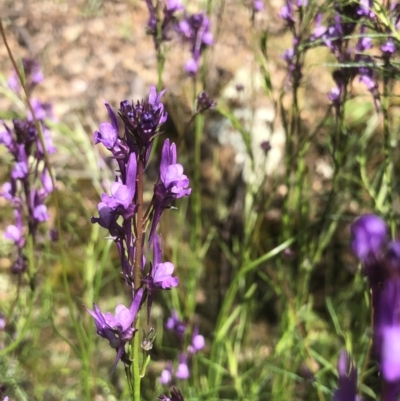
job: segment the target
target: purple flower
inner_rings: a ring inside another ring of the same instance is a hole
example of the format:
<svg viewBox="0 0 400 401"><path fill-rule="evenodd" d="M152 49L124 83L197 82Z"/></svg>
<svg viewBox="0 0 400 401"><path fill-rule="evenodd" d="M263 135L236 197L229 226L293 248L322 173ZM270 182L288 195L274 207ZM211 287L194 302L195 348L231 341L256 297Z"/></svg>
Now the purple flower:
<svg viewBox="0 0 400 401"><path fill-rule="evenodd" d="M206 110L215 108L216 106L216 102L211 98L209 96L206 91L203 91L198 95L197 100L197 112L202 112Z"/></svg>
<svg viewBox="0 0 400 401"><path fill-rule="evenodd" d="M161 35L159 36L157 29L157 12L152 0L145 0L149 13L149 19L147 25L147 33L153 36L153 38L156 50L158 50L160 46L160 42L164 41L168 41L170 39L169 34L175 24L175 13L180 10L184 9L183 5L182 5L180 0L167 0L165 5L163 9L164 18L160 22Z"/></svg>
<svg viewBox="0 0 400 401"><path fill-rule="evenodd" d="M194 354L201 350L205 347L205 341L204 336L200 335L198 327L196 326L193 331L191 343L188 348L188 352L191 354Z"/></svg>
<svg viewBox="0 0 400 401"><path fill-rule="evenodd" d="M157 289L161 289L168 290L175 287L179 284L179 280L177 277L173 277L172 275L174 271L174 266L171 262L167 262L161 263L162 255L161 244L159 236L155 234L153 244L153 261L150 272L147 276L144 281L145 282L149 292L148 299L148 320L150 317L150 313L154 295L154 293Z"/></svg>
<svg viewBox="0 0 400 401"><path fill-rule="evenodd" d="M174 200L186 196L190 195L191 191L189 187L189 180L186 175L183 174L183 166L177 163L176 145L173 143L170 145L169 139L166 139L163 146L160 167L160 177L154 188L154 197L153 195L154 210L153 219L150 231L149 240L151 244L155 233L155 229L160 219L162 213L164 209L169 208Z"/></svg>
<svg viewBox="0 0 400 401"><path fill-rule="evenodd" d="M188 379L190 376L189 368L187 362L187 354L183 353L184 354L181 354L179 358L179 362L175 375L175 377L179 379L184 380Z"/></svg>
<svg viewBox="0 0 400 401"><path fill-rule="evenodd" d="M111 196L104 194L102 196L102 210L103 205L113 211L117 210L122 215L128 216L132 214L134 209L134 205L132 203L135 194L136 188L136 177L137 167L136 154L131 152L128 162L126 170L126 184L125 184L119 180L111 185Z"/></svg>
<svg viewBox="0 0 400 401"><path fill-rule="evenodd" d="M146 165L151 149L153 139L158 135L160 126L167 120L167 114L164 110L164 105L159 101L165 92L164 90L157 94L155 87L151 86L148 101L137 102L136 105L126 100L122 101L120 105L119 113L125 125L125 132L126 142L129 147L130 151L138 154Z"/></svg>
<svg viewBox="0 0 400 401"><path fill-rule="evenodd" d="M294 18L293 9L292 0L287 0L285 5L282 6L279 14L280 18L284 20L289 26L292 26L293 25L295 21Z"/></svg>
<svg viewBox="0 0 400 401"><path fill-rule="evenodd" d="M350 359L349 354L345 351L341 351L338 362L339 386L338 390L335 392L333 400L336 401L358 401L357 392L357 372L356 368L354 364Z"/></svg>
<svg viewBox="0 0 400 401"><path fill-rule="evenodd" d="M262 0L254 0L253 3L253 10L255 13L258 12L262 11L264 9L264 5Z"/></svg>
<svg viewBox="0 0 400 401"><path fill-rule="evenodd" d="M38 84L43 81L44 78L41 69L40 64L36 60L29 58L22 58L22 67L23 67L26 84L26 88L30 91ZM20 89L20 84L19 79L15 71L8 80L8 84L11 89L17 93Z"/></svg>
<svg viewBox="0 0 400 401"><path fill-rule="evenodd" d="M392 57L396 51L396 46L394 40L391 38L390 38L381 46L381 50L383 54L384 58L388 59Z"/></svg>
<svg viewBox="0 0 400 401"><path fill-rule="evenodd" d="M380 295L378 310L376 314L375 329L375 334L374 345L380 361L382 375L385 381L394 382L400 380L400 317L399 313L400 309L400 278L394 278L386 281Z"/></svg>
<svg viewBox="0 0 400 401"><path fill-rule="evenodd" d="M183 337L184 333L186 329L186 326L183 321L179 318L176 310L172 310L171 315L172 316L167 319L166 325L165 327L170 331L174 332L180 341Z"/></svg>
<svg viewBox="0 0 400 401"><path fill-rule="evenodd" d="M386 223L378 216L371 214L366 214L355 220L351 227L352 240L351 245L353 253L357 256L359 260L366 264L373 263L380 258L383 252L383 248L389 237L389 232Z"/></svg>
<svg viewBox="0 0 400 401"><path fill-rule="evenodd" d="M186 64L185 69L189 74L194 75L197 73L199 63L202 52L204 51L206 47L213 45L213 37L210 31L210 22L205 13L200 13L187 16L178 24L178 31L186 41L190 44L192 57Z"/></svg>
<svg viewBox="0 0 400 401"><path fill-rule="evenodd" d="M125 344L131 340L136 330L133 326L137 314L143 301L144 301L143 296L144 292L141 287L134 296L129 309L122 305L118 305L115 310L115 316L108 312L106 314L102 313L98 306L94 303L94 310L86 309L94 319L97 331L97 334L109 341L111 347L117 349L117 355L114 364L114 368L125 351Z"/></svg>
<svg viewBox="0 0 400 401"><path fill-rule="evenodd" d="M172 379L172 365L171 361L168 361L167 363L167 367L161 372L160 381L161 384L163 385L167 385L171 383Z"/></svg>

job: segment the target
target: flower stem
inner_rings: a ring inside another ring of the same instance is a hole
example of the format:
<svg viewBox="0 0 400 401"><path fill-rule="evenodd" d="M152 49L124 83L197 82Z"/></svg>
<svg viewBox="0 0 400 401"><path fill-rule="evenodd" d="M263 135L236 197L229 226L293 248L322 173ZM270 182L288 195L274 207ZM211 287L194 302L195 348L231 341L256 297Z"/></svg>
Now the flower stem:
<svg viewBox="0 0 400 401"><path fill-rule="evenodd" d="M143 235L143 187L144 165L142 159L139 154L138 160L137 181L137 216L136 225L137 235L135 247L134 278L134 288L136 292L141 286L141 274ZM132 352L131 356L132 360L133 390L132 395L132 401L140 401L140 383L141 379L140 374L140 363L139 359L140 353L140 340L139 335L140 313L138 313L136 320L136 332L131 343L132 347Z"/></svg>

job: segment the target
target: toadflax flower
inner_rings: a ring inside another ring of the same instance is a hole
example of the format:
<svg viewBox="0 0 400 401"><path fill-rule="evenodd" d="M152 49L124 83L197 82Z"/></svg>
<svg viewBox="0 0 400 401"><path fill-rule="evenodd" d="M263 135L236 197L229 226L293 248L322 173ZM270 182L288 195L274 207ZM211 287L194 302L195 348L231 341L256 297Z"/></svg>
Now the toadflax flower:
<svg viewBox="0 0 400 401"><path fill-rule="evenodd" d="M111 347L116 349L117 355L113 366L115 367L117 363L121 358L125 352L125 344L132 339L133 335L136 330L133 325L134 321L143 301L144 290L141 287L133 297L129 310L123 305L118 305L115 310L115 316L108 312L105 314L101 312L100 308L95 304L93 310L86 308L89 313L94 319L97 331L98 334L109 341Z"/></svg>
<svg viewBox="0 0 400 401"><path fill-rule="evenodd" d="M185 65L185 70L192 75L196 75L199 65L201 55L205 49L213 44L213 36L210 30L210 21L206 14L204 12L187 16L180 22L177 29L185 41L189 43L192 57Z"/></svg>
<svg viewBox="0 0 400 401"><path fill-rule="evenodd" d="M160 167L160 173L159 178L154 187L153 206L154 204L153 220L150 231L149 242L151 243L154 237L156 227L164 210L170 207L173 201L184 196L189 196L191 192L191 188L189 188L189 180L187 176L183 174L183 166L177 163L176 145L173 143L170 145L169 139L166 139L163 146Z"/></svg>

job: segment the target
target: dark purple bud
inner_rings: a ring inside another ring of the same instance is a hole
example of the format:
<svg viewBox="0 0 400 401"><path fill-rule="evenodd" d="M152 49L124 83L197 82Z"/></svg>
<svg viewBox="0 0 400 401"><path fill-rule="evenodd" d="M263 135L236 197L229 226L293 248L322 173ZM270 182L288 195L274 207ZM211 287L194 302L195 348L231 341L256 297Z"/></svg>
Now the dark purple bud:
<svg viewBox="0 0 400 401"><path fill-rule="evenodd" d="M198 95L197 100L197 111L203 111L217 107L216 106L216 102L212 99L209 96L205 91L203 91Z"/></svg>
<svg viewBox="0 0 400 401"><path fill-rule="evenodd" d="M184 398L181 392L178 390L174 388L171 391L171 396L169 397L163 394L161 394L158 398L158 400L163 401L184 401Z"/></svg>
<svg viewBox="0 0 400 401"><path fill-rule="evenodd" d="M262 142L261 142L260 146L264 153L266 154L270 153L269 152L272 148L270 141L264 141Z"/></svg>

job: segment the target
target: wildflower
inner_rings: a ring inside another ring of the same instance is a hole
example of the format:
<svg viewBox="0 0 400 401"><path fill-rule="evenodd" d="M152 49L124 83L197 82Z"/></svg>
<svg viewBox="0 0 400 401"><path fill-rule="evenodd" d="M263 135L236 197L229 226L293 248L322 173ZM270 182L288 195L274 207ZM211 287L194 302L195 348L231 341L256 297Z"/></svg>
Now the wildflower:
<svg viewBox="0 0 400 401"><path fill-rule="evenodd" d="M22 66L24 74L25 80L25 85L28 91L32 91L34 87L44 80L43 74L41 71L41 67L39 63L35 60L31 58L22 58ZM8 79L8 84L11 89L17 93L20 89L20 82L18 76L15 71Z"/></svg>
<svg viewBox="0 0 400 401"><path fill-rule="evenodd" d="M167 319L166 325L165 327L170 331L174 332L178 339L182 339L185 331L186 330L186 326L183 321L179 318L176 310L172 310L171 315L172 316Z"/></svg>
<svg viewBox="0 0 400 401"><path fill-rule="evenodd" d="M161 263L162 257L162 253L160 239L158 235L155 234L153 244L153 262L151 265L150 273L146 277L144 280L147 286L149 294L148 301L148 318L149 320L154 293L157 289L170 289L176 287L179 283L178 277L173 277L172 275L174 271L174 265L170 262Z"/></svg>
<svg viewBox="0 0 400 401"><path fill-rule="evenodd" d="M389 59L393 56L396 51L396 46L394 40L391 38L390 38L381 46L381 50L383 54L383 57L388 60Z"/></svg>
<svg viewBox="0 0 400 401"><path fill-rule="evenodd" d="M189 188L189 180L186 175L183 174L183 166L177 163L176 145L173 143L170 145L169 139L166 139L163 146L160 167L160 173L159 178L154 187L154 194L153 199L154 209L152 225L150 230L149 241L151 243L154 237L155 229L161 217L163 210L170 207L173 201L184 196L189 196L191 192L191 188Z"/></svg>
<svg viewBox="0 0 400 401"><path fill-rule="evenodd" d="M132 339L133 336L136 329L132 326L143 301L144 290L141 287L133 297L129 310L123 305L118 305L115 310L115 316L108 312L104 315L96 304L94 304L94 311L86 308L89 313L94 319L97 331L97 334L109 341L111 347L117 349L117 355L113 366L115 367L117 363L121 358L125 352L125 344Z"/></svg>
<svg viewBox="0 0 400 401"><path fill-rule="evenodd" d="M370 264L376 262L382 255L384 244L388 241L389 233L386 223L378 216L371 214L366 214L355 220L351 227L352 240L351 247L354 254L365 264Z"/></svg>
<svg viewBox="0 0 400 401"><path fill-rule="evenodd" d="M204 336L200 335L198 327L196 326L194 330L193 330L191 343L188 348L188 352L191 354L194 354L203 349L205 345L205 341Z"/></svg>
<svg viewBox="0 0 400 401"><path fill-rule="evenodd" d="M175 14L176 12L184 9L183 5L182 5L180 0L166 0L163 9L163 20L161 21L157 21L157 12L156 8L153 4L153 0L145 0L149 13L149 19L147 25L147 33L153 36L153 38L156 50L158 50L162 41L166 41L170 40L170 32L173 28L175 24ZM158 29L157 24L159 22L160 24L161 34L156 30Z"/></svg>
<svg viewBox="0 0 400 401"><path fill-rule="evenodd" d="M211 98L209 96L206 91L203 91L198 95L197 100L197 112L202 112L206 110L215 108L216 106L216 102Z"/></svg>
<svg viewBox="0 0 400 401"><path fill-rule="evenodd" d="M168 361L167 363L167 367L161 372L160 381L161 384L163 385L167 385L171 383L172 379L172 365L171 361Z"/></svg>
<svg viewBox="0 0 400 401"><path fill-rule="evenodd" d="M262 0L254 0L253 3L253 10L255 13L258 12L262 11L264 9L264 5Z"/></svg>
<svg viewBox="0 0 400 401"><path fill-rule="evenodd" d="M206 47L213 45L213 37L210 31L210 21L205 13L200 13L187 16L179 23L177 30L190 45L192 57L186 64L185 68L188 73L192 75L196 75L199 65L200 58L202 53Z"/></svg>
<svg viewBox="0 0 400 401"><path fill-rule="evenodd" d="M184 380L188 379L190 376L189 368L187 362L187 355L186 353L182 353L179 357L179 362L176 373L175 372L175 377L179 379Z"/></svg>
<svg viewBox="0 0 400 401"><path fill-rule="evenodd" d="M119 113L125 125L125 138L131 152L136 152L146 165L151 149L153 139L158 135L160 126L167 120L167 114L164 110L164 105L159 101L165 92L165 90L157 94L155 87L151 86L148 100L135 104L125 100L120 103Z"/></svg>
<svg viewBox="0 0 400 401"><path fill-rule="evenodd" d="M345 351L341 351L338 362L339 386L334 395L334 401L358 401L357 392L357 372L356 368L354 364L350 359L349 354Z"/></svg>

